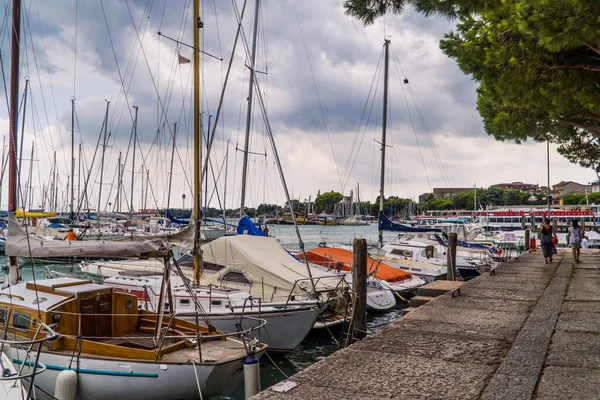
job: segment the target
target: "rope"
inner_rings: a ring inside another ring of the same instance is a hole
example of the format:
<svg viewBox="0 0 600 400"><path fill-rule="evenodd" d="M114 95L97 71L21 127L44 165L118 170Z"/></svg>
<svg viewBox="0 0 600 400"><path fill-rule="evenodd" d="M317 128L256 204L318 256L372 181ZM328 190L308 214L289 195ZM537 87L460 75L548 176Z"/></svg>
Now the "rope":
<svg viewBox="0 0 600 400"><path fill-rule="evenodd" d="M283 372L271 357L267 352L264 353L268 356L267 357L272 363L275 367L286 379L290 377L289 376Z"/></svg>
<svg viewBox="0 0 600 400"><path fill-rule="evenodd" d="M197 385L200 400L203 400L200 383L199 382L198 374L197 374L195 361L196 360L192 359L192 363L193 365L195 378Z"/></svg>

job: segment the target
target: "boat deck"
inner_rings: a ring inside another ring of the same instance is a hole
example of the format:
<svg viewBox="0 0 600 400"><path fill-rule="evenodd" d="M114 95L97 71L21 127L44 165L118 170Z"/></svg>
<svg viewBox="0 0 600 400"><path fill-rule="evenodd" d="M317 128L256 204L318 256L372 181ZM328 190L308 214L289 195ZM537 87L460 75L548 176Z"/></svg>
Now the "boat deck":
<svg viewBox="0 0 600 400"><path fill-rule="evenodd" d="M294 388L284 393L270 388L252 398L262 400L330 399L349 398L371 399L392 398L431 399L596 399L600 398L600 341L598 333L600 324L600 252L582 251L582 264L575 264L570 252L557 255L553 263L544 265L540 252L525 255L497 267L494 274L486 273L462 285L458 295L445 294L429 302L363 340L335 353L291 377L286 383Z"/></svg>

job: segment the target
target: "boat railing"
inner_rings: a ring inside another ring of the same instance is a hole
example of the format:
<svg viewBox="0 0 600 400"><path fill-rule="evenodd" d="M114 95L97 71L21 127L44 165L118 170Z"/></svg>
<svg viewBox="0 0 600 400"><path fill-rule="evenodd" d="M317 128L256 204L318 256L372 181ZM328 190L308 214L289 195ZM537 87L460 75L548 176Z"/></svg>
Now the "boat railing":
<svg viewBox="0 0 600 400"><path fill-rule="evenodd" d="M300 287L299 283L309 281L313 281L312 287L316 288L317 284L323 279L332 279L330 278L338 279L338 282L334 288L327 287L329 288L320 290L313 294L316 296L321 293L328 293L330 294L327 299L327 301L332 297L332 293L337 292L340 286L347 285L347 283L344 278L345 278L345 274L343 275L336 274L334 275L326 275L315 278L305 278L299 279L295 281L290 293L286 302L286 307L289 302L295 300L295 296L293 294L297 286L303 290L306 290Z"/></svg>
<svg viewBox="0 0 600 400"><path fill-rule="evenodd" d="M234 332L215 333L211 333L210 336L202 336L198 328L198 323L196 323L196 330L195 334L186 335L179 332L177 335L170 335L168 334L176 318L196 317L195 318L197 322L200 317L200 313L196 312L176 312L170 315L167 325L163 330L166 333L160 335L158 348L156 350L156 360L158 360L162 352L163 345L167 339L179 339L196 340L200 359L202 359L201 343L203 339L224 339L232 337L236 337L241 338L248 351L252 351L247 347L251 347L246 342L246 336L247 336L254 331L261 329L266 325L267 321L263 319L252 317L244 317L247 319L251 319L260 323L256 326L254 325L249 328Z"/></svg>
<svg viewBox="0 0 600 400"><path fill-rule="evenodd" d="M18 380L29 380L29 385L28 392L25 398L30 399L34 385L34 380L36 376L42 373L47 369L45 365L39 362L40 355L42 348L42 344L56 339L60 336L51 327L42 322L38 326L38 327L32 339L28 340L15 340L7 339L7 330L3 331L4 339L0 339L0 352L5 352L5 346L12 346L27 347L25 357L20 366L18 372L12 375L8 369L3 370L0 377L0 381L15 381L15 385ZM31 372L24 374L23 371L26 366L30 367ZM38 338L42 331L46 332L45 336ZM36 344L38 349L33 349ZM30 362L28 359L34 359Z"/></svg>

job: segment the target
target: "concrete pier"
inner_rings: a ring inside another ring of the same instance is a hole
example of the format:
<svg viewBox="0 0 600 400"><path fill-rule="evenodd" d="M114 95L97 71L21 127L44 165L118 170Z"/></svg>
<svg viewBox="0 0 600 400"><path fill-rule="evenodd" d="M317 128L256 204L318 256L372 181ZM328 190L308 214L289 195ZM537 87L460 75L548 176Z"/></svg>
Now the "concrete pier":
<svg viewBox="0 0 600 400"><path fill-rule="evenodd" d="M544 266L540 253L526 254L497 268L494 275L486 274L463 284L458 295L453 298L449 292L432 300L362 341L334 354L291 377L296 386L284 394L268 388L253 398L266 400L327 399L380 399L384 398L437 399L600 399L600 252L582 252L582 264L574 264L570 252L556 256L553 263Z"/></svg>

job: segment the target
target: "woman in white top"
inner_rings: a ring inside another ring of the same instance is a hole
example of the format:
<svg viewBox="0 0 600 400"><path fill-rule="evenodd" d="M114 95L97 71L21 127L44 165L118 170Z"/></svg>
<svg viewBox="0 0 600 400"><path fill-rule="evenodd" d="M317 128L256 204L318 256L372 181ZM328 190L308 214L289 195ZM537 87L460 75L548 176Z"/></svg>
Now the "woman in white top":
<svg viewBox="0 0 600 400"><path fill-rule="evenodd" d="M582 240L583 238L587 238L584 231L582 227L580 227L578 221L574 219L572 222L572 226L568 228L567 241L567 245L571 247L573 255L574 261L576 263L580 263L579 256L580 258L580 252Z"/></svg>

